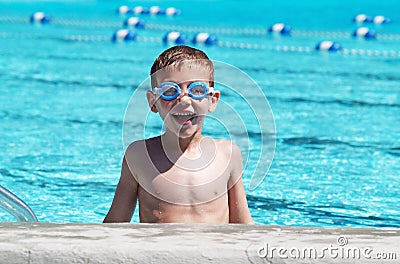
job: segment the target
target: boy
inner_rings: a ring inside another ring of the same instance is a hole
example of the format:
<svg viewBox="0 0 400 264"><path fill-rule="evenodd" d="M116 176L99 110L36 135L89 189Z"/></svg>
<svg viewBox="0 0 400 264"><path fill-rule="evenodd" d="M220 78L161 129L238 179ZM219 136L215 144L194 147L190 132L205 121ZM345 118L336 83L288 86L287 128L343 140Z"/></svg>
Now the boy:
<svg viewBox="0 0 400 264"><path fill-rule="evenodd" d="M151 77L152 91L147 91L146 95L151 111L160 114L165 126L165 133L157 137L134 142L127 148L122 165L121 175L111 207L103 222L130 222L138 199L140 222L153 223L235 223L254 224L249 211L241 178L242 168L242 160L239 148L228 140L216 140L202 136L202 125L207 114L215 110L221 93L213 90L214 80L214 65L204 52L187 46L175 46L164 51L155 61L151 69Z"/></svg>

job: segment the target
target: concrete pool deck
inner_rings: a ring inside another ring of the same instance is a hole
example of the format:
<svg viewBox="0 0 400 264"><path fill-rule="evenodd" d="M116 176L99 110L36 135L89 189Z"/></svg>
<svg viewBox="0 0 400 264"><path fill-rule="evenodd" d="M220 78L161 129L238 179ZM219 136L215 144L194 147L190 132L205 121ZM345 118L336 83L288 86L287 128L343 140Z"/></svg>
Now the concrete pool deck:
<svg viewBox="0 0 400 264"><path fill-rule="evenodd" d="M140 224L65 224L43 223L0 223L0 263L159 263L304 263L398 263L400 259L400 229L319 228L307 227L254 226L238 225Z"/></svg>

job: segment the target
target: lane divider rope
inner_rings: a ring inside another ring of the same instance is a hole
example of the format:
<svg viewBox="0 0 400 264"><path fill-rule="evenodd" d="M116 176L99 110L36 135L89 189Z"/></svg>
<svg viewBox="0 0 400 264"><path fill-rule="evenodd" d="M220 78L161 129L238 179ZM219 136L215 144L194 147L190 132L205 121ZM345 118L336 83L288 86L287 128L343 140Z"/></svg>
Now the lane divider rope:
<svg viewBox="0 0 400 264"><path fill-rule="evenodd" d="M82 35L60 36L51 36L39 34L27 33L20 33L0 32L0 38L7 39L11 38L24 39L51 39L65 41L90 42L111 42L111 36L95 35ZM254 50L267 50L271 51L294 52L307 53L316 52L315 48L304 46L275 45L269 45L235 42L223 41L219 41L216 45L220 47L241 49ZM335 52L335 53L347 55L373 56L382 57L400 57L400 51L390 50L374 50L352 49L343 48L342 50ZM163 42L162 38L154 37L137 36L134 41L148 43L161 43Z"/></svg>
<svg viewBox="0 0 400 264"><path fill-rule="evenodd" d="M169 31L181 31L189 33L203 32L207 32L215 34L232 35L266 36L270 34L267 29L258 28L215 28L192 26L153 24L146 24L143 28L152 30ZM52 24L66 26L85 26L104 27L117 28L123 26L123 22L112 22L100 21L78 20L55 19L50 22ZM349 32L321 31L298 30L291 30L290 35L304 37L321 37L344 38L351 38L353 34ZM29 24L29 19L3 16L5 17L0 17L0 23L24 23ZM400 41L400 34L382 34L378 33L376 38L381 40Z"/></svg>

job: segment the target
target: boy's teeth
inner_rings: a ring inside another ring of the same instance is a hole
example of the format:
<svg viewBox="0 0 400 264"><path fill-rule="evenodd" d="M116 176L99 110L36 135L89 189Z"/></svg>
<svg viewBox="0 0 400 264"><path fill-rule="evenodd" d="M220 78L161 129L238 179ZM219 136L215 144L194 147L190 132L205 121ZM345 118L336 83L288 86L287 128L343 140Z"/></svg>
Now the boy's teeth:
<svg viewBox="0 0 400 264"><path fill-rule="evenodd" d="M175 113L172 115L183 116L191 116L195 114L193 113Z"/></svg>

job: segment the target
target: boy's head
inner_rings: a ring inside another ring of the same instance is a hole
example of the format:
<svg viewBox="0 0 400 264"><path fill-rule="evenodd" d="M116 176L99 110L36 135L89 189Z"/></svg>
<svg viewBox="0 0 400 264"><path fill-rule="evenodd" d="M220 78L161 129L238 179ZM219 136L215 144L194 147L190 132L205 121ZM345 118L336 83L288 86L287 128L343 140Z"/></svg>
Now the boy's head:
<svg viewBox="0 0 400 264"><path fill-rule="evenodd" d="M200 50L184 45L174 46L166 50L159 55L154 62L151 68L150 74L151 76L151 83L152 87L156 87L160 84L157 79L157 76L163 71L180 71L183 67L192 68L199 68L209 73L209 84L212 88L214 85L214 67L212 62L204 52Z"/></svg>
<svg viewBox="0 0 400 264"><path fill-rule="evenodd" d="M214 67L212 62L203 51L187 46L175 46L166 50L158 56L151 68L151 79L152 91L148 91L146 95L151 109L154 113L158 112L163 120L167 130L172 131L182 137L186 137L192 135L197 131L201 131L203 122L207 113L214 111L218 102L220 92L214 90Z"/></svg>

